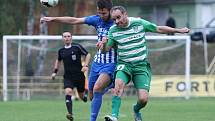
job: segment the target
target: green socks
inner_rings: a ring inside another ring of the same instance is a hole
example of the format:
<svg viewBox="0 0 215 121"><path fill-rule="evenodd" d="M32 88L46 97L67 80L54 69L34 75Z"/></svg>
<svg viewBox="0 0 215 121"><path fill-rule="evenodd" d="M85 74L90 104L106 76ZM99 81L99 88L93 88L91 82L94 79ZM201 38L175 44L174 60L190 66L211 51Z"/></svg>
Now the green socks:
<svg viewBox="0 0 215 121"><path fill-rule="evenodd" d="M137 114L140 110L141 109L146 106L142 104L141 104L137 102L137 103L134 107L135 114L136 112Z"/></svg>
<svg viewBox="0 0 215 121"><path fill-rule="evenodd" d="M112 99L112 116L118 118L120 106L121 104L121 98L117 96L113 96Z"/></svg>

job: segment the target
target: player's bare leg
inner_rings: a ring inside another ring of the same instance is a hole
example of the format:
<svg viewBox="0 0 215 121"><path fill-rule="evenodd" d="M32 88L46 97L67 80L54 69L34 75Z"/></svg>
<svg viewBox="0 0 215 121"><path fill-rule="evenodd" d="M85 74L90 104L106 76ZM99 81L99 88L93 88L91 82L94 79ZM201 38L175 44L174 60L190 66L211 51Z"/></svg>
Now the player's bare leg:
<svg viewBox="0 0 215 121"><path fill-rule="evenodd" d="M76 87L75 89L74 87L73 92L74 93L72 99L75 100L79 100L80 99L79 94Z"/></svg>

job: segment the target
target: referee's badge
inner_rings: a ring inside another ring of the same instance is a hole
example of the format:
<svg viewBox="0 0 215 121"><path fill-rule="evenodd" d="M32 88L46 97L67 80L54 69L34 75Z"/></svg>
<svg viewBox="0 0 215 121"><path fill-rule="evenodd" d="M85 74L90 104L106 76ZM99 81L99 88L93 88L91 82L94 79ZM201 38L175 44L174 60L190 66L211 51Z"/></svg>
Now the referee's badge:
<svg viewBox="0 0 215 121"><path fill-rule="evenodd" d="M76 60L76 55L72 55L72 60Z"/></svg>

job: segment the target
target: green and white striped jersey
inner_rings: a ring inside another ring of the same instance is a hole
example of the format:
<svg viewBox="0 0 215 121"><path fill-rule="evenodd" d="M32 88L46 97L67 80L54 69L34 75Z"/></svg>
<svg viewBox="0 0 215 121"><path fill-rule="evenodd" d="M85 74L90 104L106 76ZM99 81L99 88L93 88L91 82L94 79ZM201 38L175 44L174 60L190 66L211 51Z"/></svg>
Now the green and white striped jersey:
<svg viewBox="0 0 215 121"><path fill-rule="evenodd" d="M107 46L116 46L117 48L118 59L118 63L123 62L125 62L133 64L141 64L147 57L148 53L148 49L146 44L145 33L146 32L155 32L157 27L156 25L143 19L137 18L129 17L129 23L127 27L121 28L114 25L110 28L108 36L108 41Z"/></svg>

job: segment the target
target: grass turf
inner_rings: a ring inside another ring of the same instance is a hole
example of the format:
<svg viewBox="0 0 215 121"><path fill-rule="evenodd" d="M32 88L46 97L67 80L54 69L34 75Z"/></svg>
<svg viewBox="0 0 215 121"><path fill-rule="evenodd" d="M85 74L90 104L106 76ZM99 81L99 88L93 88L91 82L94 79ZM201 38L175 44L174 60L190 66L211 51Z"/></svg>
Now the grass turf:
<svg viewBox="0 0 215 121"><path fill-rule="evenodd" d="M150 98L149 102L146 108L141 111L144 115L144 121L215 121L214 112L215 106L214 102L215 98L193 98L189 100L180 99L176 98ZM67 121L65 117L66 113L66 109L63 98L62 100L46 100L40 101L42 100L26 101L18 101L0 102L0 121ZM90 102L84 103L81 101L74 101L73 105L74 109L73 108L75 119L75 121L89 121L90 113ZM132 105L136 102L134 97L123 97L122 102L119 121L133 121ZM103 118L106 114L111 114L111 98L107 97L104 98L102 108L97 121L104 121Z"/></svg>

